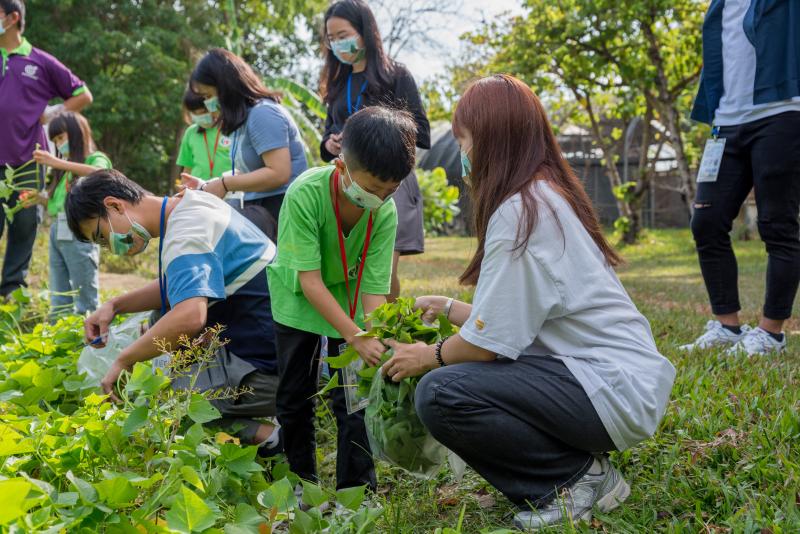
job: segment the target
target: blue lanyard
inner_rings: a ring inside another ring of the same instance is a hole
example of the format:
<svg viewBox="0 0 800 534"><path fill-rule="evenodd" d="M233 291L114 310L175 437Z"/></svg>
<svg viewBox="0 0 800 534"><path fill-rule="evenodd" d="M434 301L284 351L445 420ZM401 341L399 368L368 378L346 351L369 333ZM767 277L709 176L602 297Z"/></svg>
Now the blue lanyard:
<svg viewBox="0 0 800 534"><path fill-rule="evenodd" d="M348 116L351 115L360 108L363 94L367 86L367 80L365 79L361 86L356 102L355 109L352 107L351 94L351 85L353 73L351 72L348 77L347 84L347 98Z"/></svg>
<svg viewBox="0 0 800 534"><path fill-rule="evenodd" d="M165 196L162 203L160 214L159 247L158 259L159 281L159 286L161 302L161 314L162 318L166 314L167 308L167 283L165 274L162 268L162 259L163 245L165 238L165 211L168 199L169 197Z"/></svg>
<svg viewBox="0 0 800 534"><path fill-rule="evenodd" d="M235 162L236 152L238 141L238 129L234 134L231 151L230 155L231 159L231 169L232 175L235 175Z"/></svg>

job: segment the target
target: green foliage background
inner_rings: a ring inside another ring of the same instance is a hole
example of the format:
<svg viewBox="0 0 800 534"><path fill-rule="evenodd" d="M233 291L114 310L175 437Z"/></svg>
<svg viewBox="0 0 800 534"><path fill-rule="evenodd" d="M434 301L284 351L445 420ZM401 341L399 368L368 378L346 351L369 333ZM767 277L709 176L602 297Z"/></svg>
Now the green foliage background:
<svg viewBox="0 0 800 534"><path fill-rule="evenodd" d="M181 112L181 98L192 67L208 48L241 42L241 55L266 77L284 74L303 80L312 76L307 66L305 73L296 58L313 56L315 48L316 22L326 6L325 0L239 0L235 2L202 0L180 0L172 2L153 0L123 0L114 2L90 0L29 0L25 35L33 45L54 55L87 83L94 96L94 103L86 111L100 148L109 154L116 168L155 192L167 192L174 176L173 164L185 124ZM234 24L227 6L235 4L236 15Z"/></svg>

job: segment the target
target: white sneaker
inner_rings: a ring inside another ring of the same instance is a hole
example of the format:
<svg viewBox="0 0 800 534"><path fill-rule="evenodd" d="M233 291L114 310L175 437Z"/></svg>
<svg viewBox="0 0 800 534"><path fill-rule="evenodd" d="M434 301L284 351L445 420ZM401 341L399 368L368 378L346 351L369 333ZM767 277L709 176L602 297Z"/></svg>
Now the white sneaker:
<svg viewBox="0 0 800 534"><path fill-rule="evenodd" d="M709 320L706 325L705 332L692 343L679 346L680 350L690 351L698 349L705 349L715 347L733 346L738 343L751 331L751 327L747 325L741 325L741 334L737 334L724 327L719 321L713 320Z"/></svg>
<svg viewBox="0 0 800 534"><path fill-rule="evenodd" d="M784 351L786 347L786 335L782 331L783 339L780 341L776 340L770 333L759 327L752 329L738 342L725 352L730 355L744 355L749 356L760 355L764 355L772 353L778 353Z"/></svg>
<svg viewBox="0 0 800 534"><path fill-rule="evenodd" d="M606 456L597 457L590 471L586 474L571 487L563 489L553 501L541 508L517 512L514 517L514 527L527 532L532 532L551 526L562 525L566 522L588 521L592 520L592 511L595 506L604 513L614 509L630 495L630 488L622 476L610 463Z"/></svg>

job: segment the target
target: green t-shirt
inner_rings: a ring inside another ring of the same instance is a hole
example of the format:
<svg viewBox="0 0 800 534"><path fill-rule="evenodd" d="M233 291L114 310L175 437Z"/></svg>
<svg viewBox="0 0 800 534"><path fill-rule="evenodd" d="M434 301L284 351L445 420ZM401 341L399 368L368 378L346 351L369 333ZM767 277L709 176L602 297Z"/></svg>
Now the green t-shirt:
<svg viewBox="0 0 800 534"><path fill-rule="evenodd" d="M222 176L223 172L231 170L231 164L230 153L232 141L230 137L223 135L217 127L205 130L205 137L196 124L192 124L186 130L182 139L178 156L176 162L178 166L190 168L192 175L205 180ZM210 163L210 157L213 157L214 165L212 174ZM218 134L219 138L215 155L214 149Z"/></svg>
<svg viewBox="0 0 800 534"><path fill-rule="evenodd" d="M334 166L308 169L292 183L286 193L281 208L276 259L268 268L268 275L273 317L278 323L312 333L334 337L341 336L319 313L306 298L300 285L298 271L320 270L323 282L342 308L349 313L346 286L341 260L336 219L330 187L330 181ZM394 201L390 200L374 213L372 235L363 275L355 322L363 328L363 310L360 296L364 294L386 295L390 290L392 260L397 224L397 216ZM345 245L351 292L355 291L358 268L364 245L369 214L365 212L355 226L345 238Z"/></svg>
<svg viewBox="0 0 800 534"><path fill-rule="evenodd" d="M68 172L62 176L60 181L54 190L52 196L48 201L47 208L49 214L54 217L57 216L59 212L63 210L67 193L67 183L72 181L72 173ZM99 151L95 151L87 156L84 162L85 164L104 169L112 169L112 164L107 155Z"/></svg>

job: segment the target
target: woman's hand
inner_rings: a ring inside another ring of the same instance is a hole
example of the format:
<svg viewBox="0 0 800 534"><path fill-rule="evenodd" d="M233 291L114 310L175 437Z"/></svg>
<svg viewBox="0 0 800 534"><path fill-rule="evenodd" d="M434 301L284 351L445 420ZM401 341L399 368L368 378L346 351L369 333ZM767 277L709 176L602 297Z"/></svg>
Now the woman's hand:
<svg viewBox="0 0 800 534"><path fill-rule="evenodd" d="M381 368L382 374L391 378L394 382L398 382L407 377L418 376L436 367L435 350L434 346L430 346L420 342L412 344L407 344L401 343L395 340L385 340L385 344L394 350L394 355Z"/></svg>
<svg viewBox="0 0 800 534"><path fill-rule="evenodd" d="M435 321L439 315L444 313L444 309L449 299L443 296L433 296L429 295L415 298L414 308L417 309L423 310L422 320L427 323L431 323Z"/></svg>
<svg viewBox="0 0 800 534"><path fill-rule="evenodd" d="M57 167L61 159L55 156L46 150L36 149L33 153L33 158L37 164L53 167Z"/></svg>
<svg viewBox="0 0 800 534"><path fill-rule="evenodd" d="M326 140L325 145L326 150L331 154L338 156L341 152L341 142L342 134L341 133L337 134L333 134Z"/></svg>
<svg viewBox="0 0 800 534"><path fill-rule="evenodd" d="M366 363L371 366L379 365L382 354L387 350L383 343L375 338L362 336L354 336L349 343L353 348Z"/></svg>
<svg viewBox="0 0 800 534"><path fill-rule="evenodd" d="M185 189L200 190L214 195L222 199L227 193L221 179L217 178L207 181L201 179L186 173L181 173L181 186Z"/></svg>

